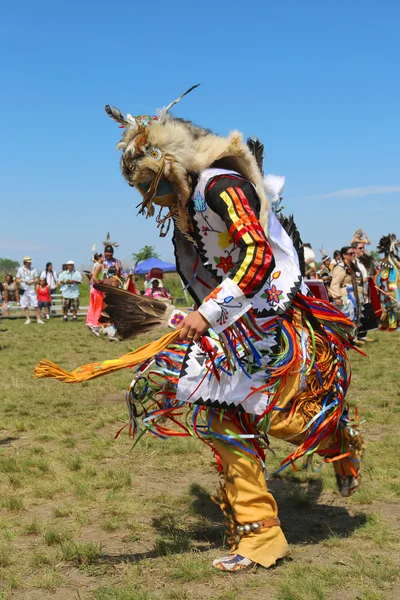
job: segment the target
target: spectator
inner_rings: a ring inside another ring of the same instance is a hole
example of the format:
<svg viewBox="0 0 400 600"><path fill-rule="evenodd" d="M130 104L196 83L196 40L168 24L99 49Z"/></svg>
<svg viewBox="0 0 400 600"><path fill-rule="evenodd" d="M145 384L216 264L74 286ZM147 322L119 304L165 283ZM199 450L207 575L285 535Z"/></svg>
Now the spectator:
<svg viewBox="0 0 400 600"><path fill-rule="evenodd" d="M49 287L51 296L55 295L58 283L57 274L55 270L53 270L53 267L51 262L47 262L45 270L41 272L40 279L45 278L46 282Z"/></svg>
<svg viewBox="0 0 400 600"><path fill-rule="evenodd" d="M305 272L306 278L313 279L317 279L317 272L316 274L317 269L315 261L315 254L312 248L310 243L303 243L304 254L305 266Z"/></svg>
<svg viewBox="0 0 400 600"><path fill-rule="evenodd" d="M66 270L63 270L59 277L60 289L63 300L63 318L64 322L68 322L68 313L71 309L73 316L73 321L77 322L77 312L79 308L79 301L80 291L79 287L82 282L82 277L79 271L75 270L74 261L71 260L66 263Z"/></svg>
<svg viewBox="0 0 400 600"><path fill-rule="evenodd" d="M329 255L325 254L322 257L322 263L321 267L317 272L317 277L323 281L329 298L330 298L330 290L329 288L332 276L332 273L330 267L331 263L331 259Z"/></svg>
<svg viewBox="0 0 400 600"><path fill-rule="evenodd" d="M365 249L365 243L362 241L351 243L351 247L355 250L355 263L362 276L363 284L363 294L362 315L360 319L360 324L358 332L358 339L364 342L371 342L374 340L366 336L368 331L378 328L378 324L375 316L371 302L369 282L369 270L373 261L372 257L366 256ZM372 273L376 270L372 267Z"/></svg>
<svg viewBox="0 0 400 600"><path fill-rule="evenodd" d="M333 261L331 265L331 269L332 271L334 267L341 262L341 255L340 250L335 250L333 254Z"/></svg>
<svg viewBox="0 0 400 600"><path fill-rule="evenodd" d="M16 276L16 281L20 286L23 292L20 302L21 306L25 310L26 320L24 324L30 324L30 320L29 307L31 306L35 308L37 323L41 324L45 323L40 319L40 311L38 307L38 303L35 291L35 285L38 281L38 277L37 270L32 268L32 261L31 257L27 256L23 258L23 266L18 268Z"/></svg>
<svg viewBox="0 0 400 600"><path fill-rule="evenodd" d="M37 296L38 302L38 307L41 311L45 310L45 316L47 320L50 319L50 313L51 301L50 288L45 278L41 276L39 284L36 289Z"/></svg>
<svg viewBox="0 0 400 600"><path fill-rule="evenodd" d="M5 280L3 284L3 294L4 302L7 303L13 301L20 303L20 295L18 287L11 274L7 274L5 277Z"/></svg>
<svg viewBox="0 0 400 600"><path fill-rule="evenodd" d="M8 306L5 304L3 294L4 294L4 290L3 285L0 281L0 315L1 315L3 310L6 311L8 311Z"/></svg>
<svg viewBox="0 0 400 600"><path fill-rule="evenodd" d="M349 246L346 246L341 249L341 256L342 260L339 264L335 266L332 272L332 278L330 288L331 295L334 303L354 324L357 329L360 326L361 312L363 301L363 280L362 275L355 263L355 249ZM358 339L357 342L360 346L363 341Z"/></svg>
<svg viewBox="0 0 400 600"><path fill-rule="evenodd" d="M165 287L160 287L158 279L153 279L151 283L152 287L145 290L145 295L156 299L164 301L173 299Z"/></svg>

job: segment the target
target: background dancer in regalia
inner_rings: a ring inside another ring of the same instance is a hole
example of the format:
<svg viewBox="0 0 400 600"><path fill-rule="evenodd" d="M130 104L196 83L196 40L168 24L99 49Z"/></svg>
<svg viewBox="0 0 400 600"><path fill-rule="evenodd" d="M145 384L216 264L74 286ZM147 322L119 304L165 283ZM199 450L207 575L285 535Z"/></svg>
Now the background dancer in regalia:
<svg viewBox="0 0 400 600"><path fill-rule="evenodd" d="M128 400L132 434L148 431L161 437L196 434L212 448L225 479L218 498L229 525L230 553L214 561L214 567L231 572L257 564L268 568L290 552L279 522L277 505L266 484L264 463L270 435L294 444L282 468L304 456L310 462L315 452L334 465L338 487L343 496L351 495L359 486L359 464L363 441L350 417L345 399L348 383L346 349L351 343L353 325L337 308L307 295L295 246L269 207L262 176L262 145L249 139L248 146L237 131L224 138L168 114L170 109L180 98L159 112L158 117L123 115L119 110L106 106L107 113L126 129L118 146L122 151L121 170L129 185L136 187L143 196L139 212L151 216L158 212L156 220L162 235L173 225L173 241L178 272L198 307L183 322L183 328L118 359L81 367L70 373L48 361L42 361L36 369L38 377L54 377L67 382L84 381L127 366L140 365L131 385ZM107 310L118 314L118 328L128 338L141 317L141 327L150 327L162 312L160 302L117 290L106 295Z"/></svg>
<svg viewBox="0 0 400 600"><path fill-rule="evenodd" d="M399 327L400 321L400 260L398 254L400 243L395 234L390 234L381 237L378 247L378 252L385 255L379 266L379 272L376 278L376 283L381 296L382 314L380 325L380 330L394 331Z"/></svg>

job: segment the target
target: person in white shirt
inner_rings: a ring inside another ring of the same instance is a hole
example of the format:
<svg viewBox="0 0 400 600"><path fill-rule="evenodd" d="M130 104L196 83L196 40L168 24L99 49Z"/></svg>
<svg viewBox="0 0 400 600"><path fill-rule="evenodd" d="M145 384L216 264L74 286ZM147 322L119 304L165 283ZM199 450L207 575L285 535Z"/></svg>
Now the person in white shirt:
<svg viewBox="0 0 400 600"><path fill-rule="evenodd" d="M79 308L79 299L80 291L79 287L82 282L82 276L79 271L75 270L74 261L71 260L66 263L67 269L62 271L62 272L59 276L60 289L63 299L63 318L64 322L68 322L68 313L71 309L73 316L73 321L77 322L77 312Z"/></svg>
<svg viewBox="0 0 400 600"><path fill-rule="evenodd" d="M57 274L55 270L54 270L51 262L47 262L45 270L43 270L40 276L40 279L46 279L47 286L48 284L49 286L51 295L54 295L56 291L58 283Z"/></svg>
<svg viewBox="0 0 400 600"><path fill-rule="evenodd" d="M54 308L55 299L55 295L57 290L58 282L57 274L53 267L51 262L47 262L45 270L43 270L40 276L40 279L46 279L46 282L50 289L50 293L52 298L52 305L53 303L52 314L55 315L56 311Z"/></svg>
<svg viewBox="0 0 400 600"><path fill-rule="evenodd" d="M18 268L16 276L16 280L23 291L20 302L21 306L25 310L26 320L24 324L30 324L30 318L29 307L31 306L35 308L37 323L40 324L45 324L40 318L40 312L38 305L35 287L38 281L38 275L37 270L32 268L32 258L26 255L23 259L23 266Z"/></svg>

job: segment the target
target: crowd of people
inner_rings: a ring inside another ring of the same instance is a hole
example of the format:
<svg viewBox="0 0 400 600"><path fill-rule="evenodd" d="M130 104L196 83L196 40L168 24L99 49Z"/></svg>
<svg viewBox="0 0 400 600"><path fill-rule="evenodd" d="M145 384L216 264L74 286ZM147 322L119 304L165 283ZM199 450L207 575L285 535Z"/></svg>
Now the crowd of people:
<svg viewBox="0 0 400 600"><path fill-rule="evenodd" d="M62 298L63 321L67 323L69 312L72 312L72 320L76 322L79 308L79 300L80 292L79 287L82 282L82 274L75 269L75 265L73 260L63 263L60 275L55 271L51 262L47 263L45 269L39 274L37 269L32 266L32 260L31 256L24 256L23 265L18 268L15 278L10 274L6 274L5 279L0 288L1 300L1 308L10 313L10 303L14 302L24 310L26 319L24 325L31 324L30 309L34 310L37 323L41 325L51 317L51 308L54 303L55 295L59 287Z"/></svg>
<svg viewBox="0 0 400 600"><path fill-rule="evenodd" d="M397 252L395 248L390 249L389 236L382 236L378 250L385 256L382 261L375 259L367 250L366 246L371 243L367 234L359 229L355 233L350 243L335 251L332 258L321 249L322 261L321 265L318 269L315 260L315 255L308 243L305 249L306 269L306 276L311 280L322 280L325 286L327 299L343 312L355 325L357 329L357 345L362 345L373 340L367 336L368 331L375 329L394 331L399 326L400 314L400 292L398 270Z"/></svg>
<svg viewBox="0 0 400 600"><path fill-rule="evenodd" d="M385 256L381 262L368 253L366 246L371 243L367 234L360 229L355 232L350 244L334 251L333 258L321 249L321 264L317 265L315 253L309 243L304 243L305 271L311 287L313 281L323 281L326 293L325 298L342 311L357 327L357 345L362 345L372 341L367 332L377 328L391 332L396 330L400 323L400 288L396 248L390 249L390 236L383 236L378 249ZM7 273L0 287L0 308L9 314L11 301L24 309L27 325L31 323L30 308L34 309L37 323L42 324L54 314L54 300L58 289L62 297L63 322L68 322L69 316L76 322L80 304L80 286L82 282L82 275L76 268L73 260L63 263L60 275L54 270L51 262L47 262L45 268L39 275L37 269L33 268L31 256L25 256L15 276ZM104 293L95 289L94 284L104 282L131 292L171 303L173 299L163 282L163 273L156 268L146 276L144 290L139 290L139 277L134 275L132 270L124 270L120 260L114 256L114 244L105 244L104 253L95 253L92 257L93 266L87 274L90 282L90 304L86 318L86 324L90 331L97 336L104 334L112 341L117 340L115 327L102 315L104 307ZM397 239L393 236L392 244L396 245Z"/></svg>
<svg viewBox="0 0 400 600"><path fill-rule="evenodd" d="M89 274L90 286L90 304L86 318L86 324L89 329L95 336L106 335L110 341L118 341L115 326L109 318L103 314L104 308L104 292L96 289L95 284L100 283L105 283L112 286L127 290L132 293L141 295L142 293L139 288L139 278L130 271L126 271L122 266L121 261L114 256L114 244L105 244L104 253L95 253L92 258L93 265ZM145 283L145 288L143 295L170 303L172 301L172 297L164 286L162 278L163 274L161 270L155 269L154 277L151 271L146 278Z"/></svg>

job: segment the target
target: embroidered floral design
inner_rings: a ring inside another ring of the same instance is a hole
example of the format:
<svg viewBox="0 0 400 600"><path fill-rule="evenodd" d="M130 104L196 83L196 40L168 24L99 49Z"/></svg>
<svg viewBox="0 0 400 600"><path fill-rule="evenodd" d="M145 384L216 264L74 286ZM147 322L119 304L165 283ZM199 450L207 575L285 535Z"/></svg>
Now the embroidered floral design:
<svg viewBox="0 0 400 600"><path fill-rule="evenodd" d="M225 325L228 320L229 310L240 308L242 307L242 303L238 303L237 305L231 305L231 303L234 298L235 297L231 295L224 298L222 302L217 300L217 304L219 305L221 312L220 316L215 321L220 325Z"/></svg>
<svg viewBox="0 0 400 600"><path fill-rule="evenodd" d="M282 295L282 290L278 290L274 284L269 288L265 290L268 301L271 305L279 304L280 299L282 298L281 293Z"/></svg>
<svg viewBox="0 0 400 600"><path fill-rule="evenodd" d="M211 299L216 300L218 295L222 288L221 286L217 286L205 299L205 301L207 301Z"/></svg>
<svg viewBox="0 0 400 600"><path fill-rule="evenodd" d="M209 231L211 230L206 226L202 225L202 234L203 232L204 236L207 236Z"/></svg>
<svg viewBox="0 0 400 600"><path fill-rule="evenodd" d="M216 267L220 269L222 269L225 274L232 270L234 266L233 260L231 255L230 255L226 257L222 256L218 257L214 257L214 262L216 263Z"/></svg>
<svg viewBox="0 0 400 600"><path fill-rule="evenodd" d="M171 326L176 327L184 320L184 315L181 313L176 313L171 320L170 323Z"/></svg>
<svg viewBox="0 0 400 600"><path fill-rule="evenodd" d="M229 230L227 230L218 234L218 243L219 247L223 250L227 249L232 243L232 240L228 231Z"/></svg>
<svg viewBox="0 0 400 600"><path fill-rule="evenodd" d="M207 205L205 199L202 195L201 195L200 190L196 195L193 200L194 202L195 208L198 212L202 212L206 211L207 207Z"/></svg>
<svg viewBox="0 0 400 600"><path fill-rule="evenodd" d="M282 273L279 271L275 271L272 275L266 282L267 287L265 289L263 294L261 294L261 298L266 298L271 307L278 305L283 298L283 290L277 289L276 285L271 283L272 281L278 279Z"/></svg>
<svg viewBox="0 0 400 600"><path fill-rule="evenodd" d="M238 303L237 305L232 305L231 302L235 299L233 295L226 296L222 299L218 300L218 295L223 290L222 286L218 286L206 297L205 302L212 299L217 303L221 311L220 316L215 320L219 325L223 325L228 321L229 310L240 308L242 307L242 303Z"/></svg>

